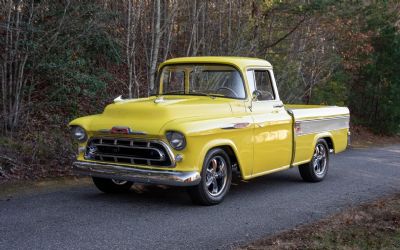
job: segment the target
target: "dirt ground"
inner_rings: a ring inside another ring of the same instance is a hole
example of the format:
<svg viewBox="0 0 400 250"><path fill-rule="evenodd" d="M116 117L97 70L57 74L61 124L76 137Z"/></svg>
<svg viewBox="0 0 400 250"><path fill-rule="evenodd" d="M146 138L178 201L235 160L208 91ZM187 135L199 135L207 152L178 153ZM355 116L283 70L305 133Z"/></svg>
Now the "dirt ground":
<svg viewBox="0 0 400 250"><path fill-rule="evenodd" d="M306 225L287 231L281 233L277 235L260 240L238 249L337 249L400 249L400 194L392 196L351 208L345 211L322 220L316 223Z"/></svg>
<svg viewBox="0 0 400 250"><path fill-rule="evenodd" d="M379 135L373 133L369 130L363 127L359 126L352 126L350 132L351 130L351 147L358 148L363 148L373 146L379 146L395 144L400 143L400 137L399 135L395 136L391 136Z"/></svg>

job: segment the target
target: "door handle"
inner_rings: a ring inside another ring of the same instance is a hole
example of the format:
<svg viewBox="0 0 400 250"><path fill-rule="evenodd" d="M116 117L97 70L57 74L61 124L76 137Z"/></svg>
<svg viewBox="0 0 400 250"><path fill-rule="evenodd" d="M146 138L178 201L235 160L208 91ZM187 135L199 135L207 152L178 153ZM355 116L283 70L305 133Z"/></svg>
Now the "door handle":
<svg viewBox="0 0 400 250"><path fill-rule="evenodd" d="M274 107L272 108L281 108L285 106L282 104L276 104L272 106Z"/></svg>

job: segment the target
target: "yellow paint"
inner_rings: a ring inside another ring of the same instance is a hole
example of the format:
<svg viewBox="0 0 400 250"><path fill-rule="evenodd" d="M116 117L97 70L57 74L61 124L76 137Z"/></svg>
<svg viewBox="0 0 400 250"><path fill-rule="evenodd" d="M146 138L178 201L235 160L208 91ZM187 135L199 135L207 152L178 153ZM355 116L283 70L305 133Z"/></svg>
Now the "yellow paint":
<svg viewBox="0 0 400 250"><path fill-rule="evenodd" d="M163 96L163 102L155 103L156 96L145 98L126 100L108 105L102 114L83 117L73 120L69 125L77 125L83 127L88 133L89 137L99 135L99 130L110 129L115 126L126 126L136 131L143 131L147 135L112 135L112 137L126 137L159 139L168 142L165 136L166 131L172 130L182 132L187 138L187 147L181 151L172 150L174 154L180 154L184 157L173 169L142 166L134 166L141 168L174 170L179 171L201 171L204 158L208 151L215 147L229 147L237 157L243 179L247 179L288 168L291 162L292 150L292 123L291 118L283 107L279 109L273 108L274 105L283 103L279 100L252 102L250 90L246 76L246 68L267 68L272 70L272 66L265 60L249 58L225 57L192 57L190 58L180 58L169 60L160 65L160 70L164 65L204 63L216 63L234 66L242 73L246 88L246 100L223 98L211 98L206 96L174 95ZM298 164L310 161L315 143L318 138L328 137L332 139L336 153L345 150L347 143L347 129L325 132L296 137L296 155L294 163ZM222 129L236 123L250 123L246 128L234 129ZM315 109L324 108L323 106L296 106L296 108ZM313 114L312 119L323 118L327 114L323 116L317 116ZM82 151L78 156L78 160L84 160ZM79 147L85 147L85 143L81 143ZM120 165L131 166L133 165L118 163ZM186 86L189 80L185 78Z"/></svg>

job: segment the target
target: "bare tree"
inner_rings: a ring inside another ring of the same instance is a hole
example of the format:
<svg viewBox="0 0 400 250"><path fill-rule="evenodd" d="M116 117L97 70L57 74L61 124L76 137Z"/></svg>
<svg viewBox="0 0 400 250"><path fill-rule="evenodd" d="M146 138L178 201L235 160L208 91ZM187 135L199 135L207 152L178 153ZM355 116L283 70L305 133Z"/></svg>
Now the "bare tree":
<svg viewBox="0 0 400 250"><path fill-rule="evenodd" d="M23 1L3 0L0 4L1 15L6 17L5 25L1 28L4 29L4 47L0 50L2 62L0 66L1 79L2 115L2 129L6 132L13 132L18 125L24 105L24 89L27 83L27 77L25 73L26 65L29 55L29 51L26 44L29 37L33 16L33 1L29 4Z"/></svg>
<svg viewBox="0 0 400 250"><path fill-rule="evenodd" d="M162 36L160 25L161 21L161 17L160 0L156 0L155 3L155 23L154 34L154 38L153 43L152 41L153 46L151 50L150 66L149 75L149 91L154 88L155 75L156 71L157 64L158 58L158 52L159 54L161 36Z"/></svg>
<svg viewBox="0 0 400 250"><path fill-rule="evenodd" d="M128 82L129 98L138 97L139 95L139 83L137 78L136 57L136 41L137 37L136 36L138 29L137 25L140 17L140 13L142 10L142 0L135 6L134 0L126 0L125 6L127 6L127 15L126 32L126 36L125 51L127 63L128 71Z"/></svg>

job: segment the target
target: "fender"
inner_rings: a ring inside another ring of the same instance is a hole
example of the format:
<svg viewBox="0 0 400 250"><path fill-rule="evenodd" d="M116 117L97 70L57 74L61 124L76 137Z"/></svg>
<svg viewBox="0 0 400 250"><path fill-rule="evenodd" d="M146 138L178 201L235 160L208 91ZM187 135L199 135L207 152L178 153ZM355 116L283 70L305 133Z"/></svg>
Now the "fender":
<svg viewBox="0 0 400 250"><path fill-rule="evenodd" d="M332 140L333 151L335 148L335 143L332 135L331 132L323 132L315 135L313 143L313 147L311 149L310 160L310 162L313 156L314 150L314 149L316 145L318 140L321 139L326 138L330 138L331 142Z"/></svg>
<svg viewBox="0 0 400 250"><path fill-rule="evenodd" d="M252 170L252 167L248 167L253 165L247 164L247 167L242 167L244 166L242 160L242 159L239 155L238 150L234 142L228 139L217 139L210 141L205 145L203 147L198 157L197 163L201 171L202 165L203 167L205 157L208 151L214 148L224 146L229 146L233 151L238 161L239 166L241 166L240 171L240 173L243 179L250 179Z"/></svg>

